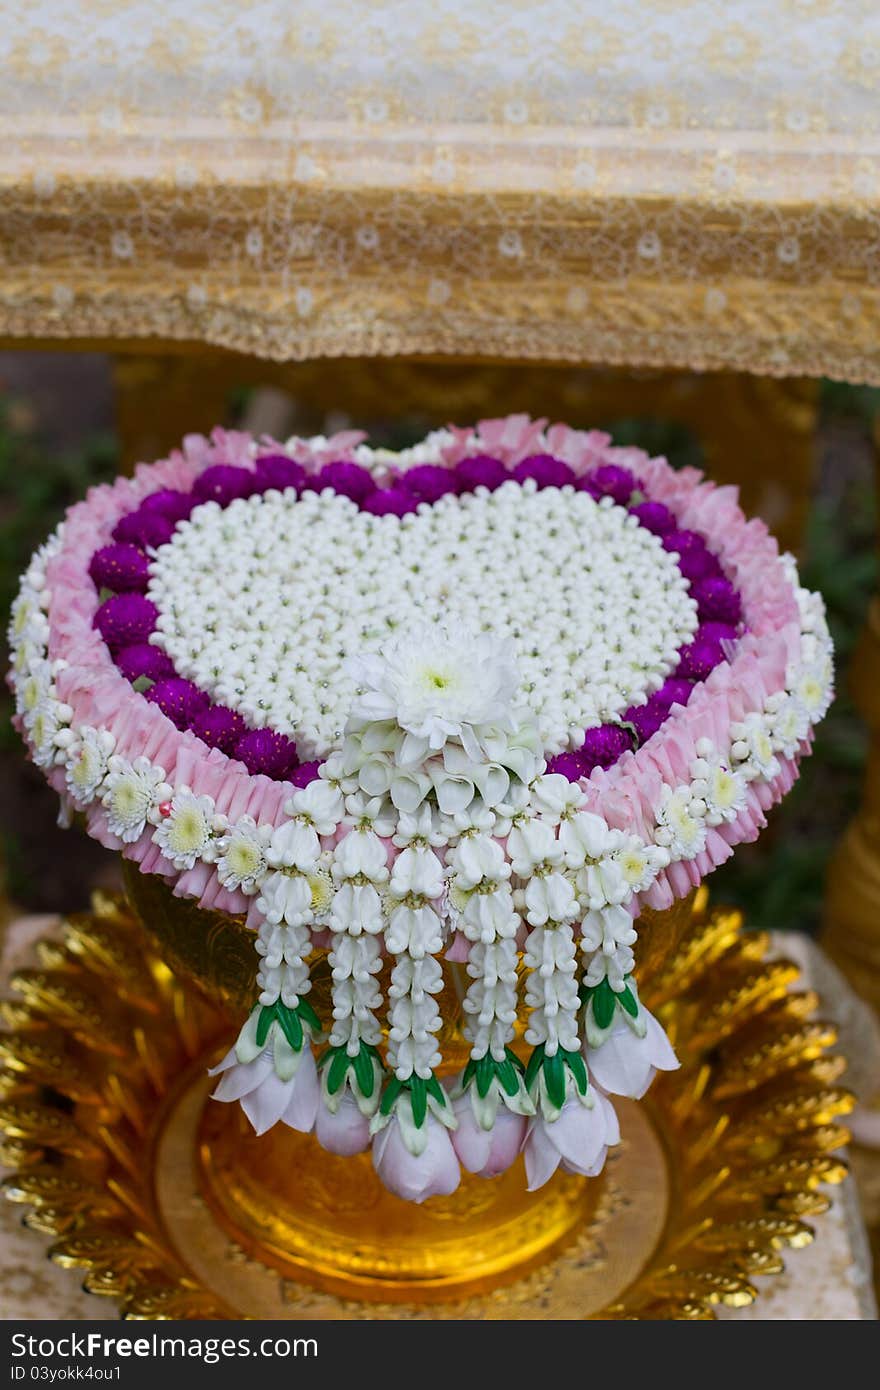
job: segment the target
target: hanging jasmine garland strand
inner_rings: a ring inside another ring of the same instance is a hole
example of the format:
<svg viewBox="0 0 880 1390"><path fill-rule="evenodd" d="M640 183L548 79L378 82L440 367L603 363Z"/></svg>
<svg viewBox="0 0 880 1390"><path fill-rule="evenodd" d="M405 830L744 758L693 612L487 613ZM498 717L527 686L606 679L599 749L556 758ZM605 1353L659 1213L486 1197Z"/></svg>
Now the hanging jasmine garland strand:
<svg viewBox="0 0 880 1390"><path fill-rule="evenodd" d="M260 922L255 943L260 965L257 972L258 1000L236 1043L214 1072L223 1075L214 1096L220 1100L240 1100L258 1133L280 1120L307 1133L314 1128L318 1113L318 1081L311 1041L321 1032L320 1021L306 998L311 987L308 959L312 950L312 929L329 905L329 875L322 863L321 835L329 836L335 830L342 808L341 793L327 782L317 782L295 793L284 807L290 819L271 833L263 850L262 842L251 836L248 855L246 844L235 845L226 835L221 842L226 856L236 864L239 878L253 866L258 844L267 867L255 908Z"/></svg>
<svg viewBox="0 0 880 1390"><path fill-rule="evenodd" d="M415 1159L423 1154L438 1124L451 1128L456 1124L446 1094L434 1074L442 1059L434 1037L443 1024L435 997L443 988L442 970L436 955L443 948L443 927L434 905L444 893L443 864L428 845L411 843L395 858L389 885L385 946L395 962L391 973L387 1060L393 1075L385 1090L378 1115L373 1119L373 1132L378 1134L389 1125L398 1125L403 1144Z"/></svg>
<svg viewBox="0 0 880 1390"><path fill-rule="evenodd" d="M510 885L512 868L499 844L489 833L508 828L495 813L482 810L457 818L458 842L448 854L449 904L459 930L470 943L467 971L472 980L463 1001L464 1033L472 1045L469 1061L459 1081L454 1109L459 1124L452 1142L464 1168L488 1176L507 1168L521 1145L525 1132L525 1117L534 1111L524 1084L522 1063L509 1046L514 1037L517 1014L517 933L521 924Z"/></svg>
<svg viewBox="0 0 880 1390"><path fill-rule="evenodd" d="M382 966L381 937L385 924L381 895L389 876L381 835L389 834L394 822L381 798L367 799L359 792L346 796L343 824L349 830L337 847L333 865L335 890L330 917L332 932L329 958L333 1022L327 1048L320 1061L324 1113L319 1111L318 1133L322 1143L334 1152L354 1153L368 1147L370 1140L369 1122L378 1108L385 1070L378 1051L382 1031L376 1015L383 999L376 978Z"/></svg>

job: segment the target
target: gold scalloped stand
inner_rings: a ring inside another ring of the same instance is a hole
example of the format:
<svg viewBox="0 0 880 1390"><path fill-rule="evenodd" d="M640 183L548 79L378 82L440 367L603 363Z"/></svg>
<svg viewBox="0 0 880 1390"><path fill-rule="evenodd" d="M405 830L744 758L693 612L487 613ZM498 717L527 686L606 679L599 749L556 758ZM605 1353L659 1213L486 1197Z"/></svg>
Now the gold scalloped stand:
<svg viewBox="0 0 880 1390"><path fill-rule="evenodd" d="M601 1181L559 1177L538 1195L525 1195L521 1161L500 1181L465 1180L459 1194L414 1208L383 1193L366 1160L338 1160L322 1153L314 1140L279 1130L258 1141L241 1129L237 1107L206 1103L205 1064L229 1044L236 985L209 998L186 978L186 965L235 981L238 923L202 923L189 907L163 901L164 927L151 917L151 931L160 938L184 914L161 953L176 962L173 975L122 901L98 897L91 913L67 919L62 940L41 943L37 966L12 980L16 998L2 1005L7 1031L0 1035L0 1159L15 1170L5 1183L6 1197L28 1205L27 1224L52 1236L51 1258L83 1272L86 1288L113 1297L127 1317L456 1318L710 1317L718 1301L741 1306L757 1296L750 1277L782 1269L781 1248L811 1239L805 1220L829 1205L821 1186L844 1176L836 1151L847 1137L838 1122L851 1098L837 1083L844 1064L826 1053L835 1031L815 1018L816 996L791 992L798 971L786 961L767 962L765 938L743 934L738 914L710 908L703 890L672 918L648 923L640 965L642 994L668 1028L684 1065L656 1081L648 1103L620 1105L624 1141Z"/></svg>

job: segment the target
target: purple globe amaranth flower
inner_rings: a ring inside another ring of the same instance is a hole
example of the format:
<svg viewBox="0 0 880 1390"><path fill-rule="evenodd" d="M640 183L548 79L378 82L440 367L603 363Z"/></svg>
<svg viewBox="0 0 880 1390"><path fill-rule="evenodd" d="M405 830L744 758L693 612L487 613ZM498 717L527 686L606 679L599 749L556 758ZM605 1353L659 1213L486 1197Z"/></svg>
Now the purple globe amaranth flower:
<svg viewBox="0 0 880 1390"><path fill-rule="evenodd" d="M141 678L157 681L175 674L173 664L168 654L158 647L149 643L143 642L121 648L115 655L115 660L118 670L132 683Z"/></svg>
<svg viewBox="0 0 880 1390"><path fill-rule="evenodd" d="M245 765L251 774L262 774L277 780L283 779L297 764L295 745L282 734L265 728L249 730L240 737L235 745L234 756Z"/></svg>
<svg viewBox="0 0 880 1390"><path fill-rule="evenodd" d="M306 474L305 468L299 463L284 455L264 455L256 460L254 476L261 491L272 489L280 492L290 487L300 491L305 484Z"/></svg>
<svg viewBox="0 0 880 1390"><path fill-rule="evenodd" d="M669 712L669 706L654 695L642 706L633 706L626 710L623 716L624 721L633 725L637 733L640 745L646 742L657 732L664 722Z"/></svg>
<svg viewBox="0 0 880 1390"><path fill-rule="evenodd" d="M455 472L442 466L426 464L417 466L403 472L398 480L398 485L414 495L418 501L433 504L445 495L459 492L459 480Z"/></svg>
<svg viewBox="0 0 880 1390"><path fill-rule="evenodd" d="M192 682L178 677L170 677L156 682L145 694L145 698L158 706L165 715L181 730L187 728L197 713L208 706L210 697Z"/></svg>
<svg viewBox="0 0 880 1390"><path fill-rule="evenodd" d="M703 537L696 532L683 528L678 528L665 534L662 539L663 548L670 552L676 552L682 556L693 551L706 549L706 543Z"/></svg>
<svg viewBox="0 0 880 1390"><path fill-rule="evenodd" d="M299 788L304 788L319 777L320 761L310 761L301 764L295 768L289 779L293 785Z"/></svg>
<svg viewBox="0 0 880 1390"><path fill-rule="evenodd" d="M660 703L665 704L668 710L674 704L686 706L693 691L693 685L691 681L679 676L670 676L652 698Z"/></svg>
<svg viewBox="0 0 880 1390"><path fill-rule="evenodd" d="M638 487L638 483L632 472L627 468L612 464L603 464L595 468L582 480L588 491L597 490L600 495L609 496L618 504L623 505L628 503L632 494Z"/></svg>
<svg viewBox="0 0 880 1390"><path fill-rule="evenodd" d="M114 528L112 535L113 540L120 543L128 543L144 548L157 548L169 542L174 532L175 522L159 512L141 508L121 518Z"/></svg>
<svg viewBox="0 0 880 1390"><path fill-rule="evenodd" d="M648 500L639 503L631 508L631 512L638 520L641 525L654 534L662 536L676 528L676 520L670 509L663 504L658 502Z"/></svg>
<svg viewBox="0 0 880 1390"><path fill-rule="evenodd" d="M701 681L706 679L714 668L725 659L720 644L716 640L702 636L699 629L692 642L681 648L679 653L680 659L675 674L680 678Z"/></svg>
<svg viewBox="0 0 880 1390"><path fill-rule="evenodd" d="M377 516L394 515L400 517L415 512L418 504L416 498L411 494L398 487L393 487L386 489L378 489L373 492L360 504L362 510Z"/></svg>
<svg viewBox="0 0 880 1390"><path fill-rule="evenodd" d="M317 475L307 481L306 485L309 489L320 492L323 488L332 488L337 494L345 496L361 506L377 490L375 481L368 469L349 461L340 460L330 462L323 467Z"/></svg>
<svg viewBox="0 0 880 1390"><path fill-rule="evenodd" d="M93 625L100 633L106 643L113 651L135 644L145 643L154 630L159 614L156 605L140 593L124 593L109 598L99 607L94 616Z"/></svg>
<svg viewBox="0 0 880 1390"><path fill-rule="evenodd" d="M192 494L174 489L161 489L146 497L140 505L141 512L158 513L174 523L183 520L188 519L196 503L196 499Z"/></svg>
<svg viewBox="0 0 880 1390"><path fill-rule="evenodd" d="M210 747L216 748L230 757L234 754L237 743L246 731L246 725L240 713L221 705L209 705L196 713L189 723L190 731Z"/></svg>
<svg viewBox="0 0 880 1390"><path fill-rule="evenodd" d="M572 485L575 481L574 471L565 462L547 454L537 454L528 457L516 465L512 472L513 479L520 483L532 478L536 482L539 488L552 487L560 488L566 485Z"/></svg>
<svg viewBox="0 0 880 1390"><path fill-rule="evenodd" d="M496 458L486 455L477 455L462 459L454 469L462 491L474 491L479 487L484 487L490 491L494 491L504 483L510 476L504 464Z"/></svg>
<svg viewBox="0 0 880 1390"><path fill-rule="evenodd" d="M193 493L200 503L211 500L224 507L234 500L247 497L260 490L258 481L254 472L239 466L224 464L215 464L205 469L195 480L193 487Z"/></svg>
<svg viewBox="0 0 880 1390"><path fill-rule="evenodd" d="M678 568L683 577L691 583L709 577L722 577L722 569L716 556L706 548L702 549L695 547L678 556Z"/></svg>
<svg viewBox="0 0 880 1390"><path fill-rule="evenodd" d="M577 481L575 486L578 491L584 492L593 498L596 502L600 502L605 494L593 483L589 477L582 476Z"/></svg>
<svg viewBox="0 0 880 1390"><path fill-rule="evenodd" d="M691 596L697 604L698 614L702 621L712 621L735 625L742 620L742 605L740 596L730 581L724 578L709 577L695 582L691 587Z"/></svg>
<svg viewBox="0 0 880 1390"><path fill-rule="evenodd" d="M728 623L711 621L700 624L699 633L703 636L721 642L726 640L735 641L738 635L736 626Z"/></svg>
<svg viewBox="0 0 880 1390"><path fill-rule="evenodd" d="M100 549L93 554L89 566L89 574L98 589L108 588L117 592L145 591L149 581L149 562L144 552L136 545L129 543L118 543Z"/></svg>
<svg viewBox="0 0 880 1390"><path fill-rule="evenodd" d="M586 730L584 742L576 753L577 759L587 774L596 766L607 768L613 765L626 752L632 750L633 742L631 733L617 725L606 724Z"/></svg>
<svg viewBox="0 0 880 1390"><path fill-rule="evenodd" d="M546 774L560 774L572 782L577 782L584 774L584 768L577 755L571 752L563 752L550 759L547 764Z"/></svg>

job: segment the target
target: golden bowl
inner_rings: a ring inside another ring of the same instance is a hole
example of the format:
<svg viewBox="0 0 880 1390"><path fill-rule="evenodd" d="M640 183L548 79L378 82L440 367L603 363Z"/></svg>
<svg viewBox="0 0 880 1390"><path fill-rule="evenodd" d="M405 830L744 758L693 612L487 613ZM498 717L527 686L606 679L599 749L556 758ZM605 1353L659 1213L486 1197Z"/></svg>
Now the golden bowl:
<svg viewBox="0 0 880 1390"><path fill-rule="evenodd" d="M842 1064L825 1054L834 1030L814 1019L815 997L791 992L798 971L785 961L767 962L765 939L743 933L738 913L709 908L704 888L666 913L646 913L640 920L637 972L641 995L667 1027L683 1063L680 1071L658 1077L647 1101L619 1103L623 1141L598 1180L559 1174L536 1194L527 1193L522 1160L497 1180L465 1176L457 1193L413 1206L383 1189L366 1154L347 1160L325 1153L314 1139L280 1125L257 1139L238 1107L212 1102L206 1070L229 1046L253 995L253 937L241 921L176 898L162 880L125 866L129 903L98 897L92 912L67 919L62 940L41 943L37 968L16 975L17 1000L2 1006L8 1031L0 1036L0 1159L15 1169L5 1194L32 1207L28 1223L53 1235L52 1258L86 1271L86 1287L117 1299L128 1317L394 1318L706 1317L718 1302L746 1303L756 1295L750 1276L782 1268L779 1249L811 1238L803 1217L828 1205L818 1185L844 1175L834 1151L844 1137L836 1118L850 1107L849 1096L836 1085ZM451 966L445 982L443 1052L448 1067L460 1067L466 1049L457 1028L459 983ZM318 959L313 996L320 1014L329 999L329 973Z"/></svg>

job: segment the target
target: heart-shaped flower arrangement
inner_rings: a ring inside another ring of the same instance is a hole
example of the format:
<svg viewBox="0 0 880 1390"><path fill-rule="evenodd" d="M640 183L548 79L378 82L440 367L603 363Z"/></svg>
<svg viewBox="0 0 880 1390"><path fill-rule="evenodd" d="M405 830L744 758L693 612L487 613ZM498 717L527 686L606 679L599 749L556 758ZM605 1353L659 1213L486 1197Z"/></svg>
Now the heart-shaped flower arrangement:
<svg viewBox="0 0 880 1390"><path fill-rule="evenodd" d="M745 522L733 493L592 434L517 418L442 432L399 456L366 449L357 437L264 444L222 432L87 498L31 563L14 610L11 636L18 719L36 762L97 837L206 905L244 914L256 933L258 1002L221 1069L217 1098L240 1101L259 1131L282 1119L340 1153L372 1146L378 1172L394 1191L416 1200L457 1185L460 1164L487 1175L503 1170L523 1146L532 1187L558 1167L596 1173L619 1134L609 1093L642 1094L656 1068L676 1065L660 1026L640 1005L632 974L639 906L666 906L762 827L765 809L787 789L832 691L831 651L820 598L805 591L761 524ZM450 1089L437 1081L441 955L467 962L466 1027L472 1058ZM330 946L334 1016L323 1023L309 1005L309 957L316 944ZM526 965L527 1065L511 1048L518 1014L518 961ZM386 1028L378 973L390 957ZM325 1031L328 1043L316 1067L312 1046Z"/></svg>

